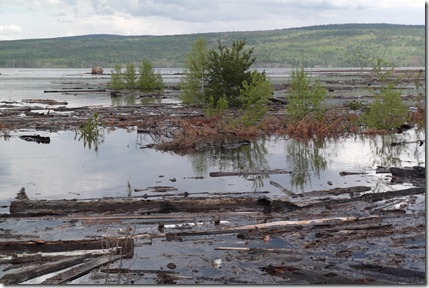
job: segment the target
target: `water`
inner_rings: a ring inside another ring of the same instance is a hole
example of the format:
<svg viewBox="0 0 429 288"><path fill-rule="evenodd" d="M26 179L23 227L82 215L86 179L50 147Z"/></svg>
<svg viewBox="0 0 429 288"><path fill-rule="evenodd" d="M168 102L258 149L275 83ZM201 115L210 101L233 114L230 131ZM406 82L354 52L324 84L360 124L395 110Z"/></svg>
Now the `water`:
<svg viewBox="0 0 429 288"><path fill-rule="evenodd" d="M391 146L392 142L412 141L425 139L425 131L410 130L400 134L370 137L351 137L317 143L303 143L289 138L272 138L259 140L248 146L225 151L215 150L183 156L151 149L140 149L151 141L143 134L138 134L135 129L113 131L106 131L103 140L96 151L77 139L74 131L63 131L52 133L41 131L12 131L9 137L0 137L0 204L13 200L19 190L24 186L30 199L83 199L103 197L127 197L130 191L156 186L172 186L178 189L168 194L215 192L256 192L269 191L269 197L282 197L285 193L269 182L273 181L294 192L302 192L360 185L372 187L374 192L404 187L389 185L385 174L375 174L376 166L393 166L402 167L418 165L425 166L425 145L414 144ZM105 75L98 76L90 75L85 69L0 69L0 101L20 101L24 99L51 99L70 102L67 107L87 105L115 105L108 93L66 94L56 93L48 94L43 91L58 89L67 85L78 87L83 85L104 88L110 77ZM269 169L283 169L294 172L293 174L265 175L258 176L210 177L209 173L215 171L257 171ZM25 134L47 136L51 138L50 144L39 144L22 140L18 137ZM166 83L178 83L180 69L160 69ZM141 192L132 192L131 196L160 194L149 189ZM341 171L367 173L359 175L339 176ZM291 70L286 69L275 74L286 77ZM207 196L207 194L197 194L194 196Z"/></svg>

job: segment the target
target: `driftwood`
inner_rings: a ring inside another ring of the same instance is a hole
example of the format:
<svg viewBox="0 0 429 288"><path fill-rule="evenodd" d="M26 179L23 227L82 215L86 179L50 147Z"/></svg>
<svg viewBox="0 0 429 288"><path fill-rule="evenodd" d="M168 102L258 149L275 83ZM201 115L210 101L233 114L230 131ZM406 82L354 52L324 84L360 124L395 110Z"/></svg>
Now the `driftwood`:
<svg viewBox="0 0 429 288"><path fill-rule="evenodd" d="M273 186L279 188L283 192L289 196L293 198L299 197L298 196L298 195L291 191L287 189L278 183L274 181L271 180L270 183Z"/></svg>
<svg viewBox="0 0 429 288"><path fill-rule="evenodd" d="M73 257L62 259L52 262L39 265L32 266L24 268L17 272L4 275L0 280L0 283L8 285L9 284L17 284L28 280L37 277L60 270L76 265L83 262L86 258L83 256L76 256L78 257Z"/></svg>
<svg viewBox="0 0 429 288"><path fill-rule="evenodd" d="M49 105L68 105L68 102L63 101L59 101L48 99L23 99L22 102L27 103L37 103Z"/></svg>
<svg viewBox="0 0 429 288"><path fill-rule="evenodd" d="M72 89L54 90L44 90L44 93L76 93L93 92L106 92L106 89L85 89L81 88L83 89Z"/></svg>
<svg viewBox="0 0 429 288"><path fill-rule="evenodd" d="M53 241L38 240L26 241L14 241L0 242L0 253L8 255L9 254L13 254L19 251L22 253L53 252L63 252L75 250L105 249L122 248L120 249L116 249L118 253L126 254L131 256L134 248L134 240L127 238L103 238L105 239L87 240L75 240Z"/></svg>
<svg viewBox="0 0 429 288"><path fill-rule="evenodd" d="M149 213L167 213L183 211L193 213L198 212L221 211L262 211L263 205L253 198L244 197L240 198L229 198L223 197L221 198L206 198L202 199L196 198L190 198L166 200L139 200L127 198L111 199L104 199L96 201L58 200L40 200L12 201L10 207L11 214L20 215L63 215L71 213L86 212L102 213L107 212L114 213L134 211L140 214ZM276 211L296 209L296 205L288 201L278 200L273 202L273 209Z"/></svg>
<svg viewBox="0 0 429 288"><path fill-rule="evenodd" d="M19 138L29 142L35 142L45 144L49 144L50 142L50 137L46 137L38 135L21 135L23 136L19 136Z"/></svg>
<svg viewBox="0 0 429 288"><path fill-rule="evenodd" d="M257 175L276 174L289 174L293 172L281 169L275 169L273 170L267 170L248 172L210 172L209 175L211 177L215 177L234 176L242 176Z"/></svg>
<svg viewBox="0 0 429 288"><path fill-rule="evenodd" d="M88 261L83 265L76 267L58 274L52 277L45 280L40 284L51 285L56 285L64 283L73 280L82 276L88 273L92 270L106 264L117 260L124 257L124 255L105 255Z"/></svg>

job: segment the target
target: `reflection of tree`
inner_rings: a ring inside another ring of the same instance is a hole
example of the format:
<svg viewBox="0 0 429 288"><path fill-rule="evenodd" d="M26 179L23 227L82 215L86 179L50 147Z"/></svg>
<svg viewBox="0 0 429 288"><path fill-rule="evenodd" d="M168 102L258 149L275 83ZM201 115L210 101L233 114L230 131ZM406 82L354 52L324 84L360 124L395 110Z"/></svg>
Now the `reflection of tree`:
<svg viewBox="0 0 429 288"><path fill-rule="evenodd" d="M368 139L373 155L373 166L397 167L401 167L403 159L407 157L410 159L416 159L416 164L421 163L421 157L425 158L422 154L423 148L418 148L420 147L418 143L401 144L392 146L392 143L396 143L411 142L417 139L424 139L425 137L424 131L416 131L410 130L400 134L397 133L393 134L379 135L371 137L366 136L363 140Z"/></svg>
<svg viewBox="0 0 429 288"><path fill-rule="evenodd" d="M327 162L321 149L323 149L325 144L323 140L299 141L301 140L290 139L286 147L286 154L287 162L290 163L293 172L291 175L291 184L293 188L298 188L304 189L304 185L311 182L311 177L316 176L320 179L320 171L327 169Z"/></svg>
<svg viewBox="0 0 429 288"><path fill-rule="evenodd" d="M115 97L111 97L112 105L113 106L131 106L136 105L138 99L140 105L161 103L161 99L160 98L146 97L139 97L138 95L134 94L129 94Z"/></svg>
<svg viewBox="0 0 429 288"><path fill-rule="evenodd" d="M199 176L207 175L209 167L218 167L215 169L248 172L255 171L268 170L269 168L268 162L266 156L268 152L265 146L265 140L260 140L249 143L249 145L245 145L235 148L226 149L225 146L212 148L202 153L197 153L190 155L194 171ZM254 177L254 186L259 187L263 185L262 177L267 177L267 175L261 175L261 177Z"/></svg>

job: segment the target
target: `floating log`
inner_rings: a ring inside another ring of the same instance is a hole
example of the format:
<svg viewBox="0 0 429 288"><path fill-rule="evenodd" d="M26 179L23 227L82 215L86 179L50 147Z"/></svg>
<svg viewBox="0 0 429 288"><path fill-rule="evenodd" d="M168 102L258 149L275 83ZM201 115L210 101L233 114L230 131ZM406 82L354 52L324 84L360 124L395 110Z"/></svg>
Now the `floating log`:
<svg viewBox="0 0 429 288"><path fill-rule="evenodd" d="M247 197L237 198L230 198L223 197L219 198L206 198L202 199L196 198L190 198L166 200L136 200L131 198L108 199L84 201L68 200L40 200L12 201L10 205L10 214L23 215L64 215L72 213L92 212L97 213L103 213L108 212L113 213L128 212L132 211L140 214L149 213L166 213L182 211L191 212L204 212L226 210L231 212L240 211L261 211L263 207L256 199ZM272 211L290 211L294 209L298 209L298 206L288 201L276 200L272 204Z"/></svg>
<svg viewBox="0 0 429 288"><path fill-rule="evenodd" d="M7 285L12 284L17 284L28 280L37 277L60 270L82 263L86 258L83 256L78 256L76 257L72 257L58 260L53 262L37 265L35 265L21 269L17 272L13 273L9 273L0 278L0 283Z"/></svg>
<svg viewBox="0 0 429 288"><path fill-rule="evenodd" d="M23 136L19 136L19 138L29 142L35 142L45 144L49 144L50 142L50 137L46 137L38 135L21 135Z"/></svg>
<svg viewBox="0 0 429 288"><path fill-rule="evenodd" d="M62 252L76 250L86 250L116 248L122 248L116 250L124 254L132 254L134 247L134 240L127 238L102 238L104 239L78 240L50 241L41 240L21 241L14 241L0 242L0 253L6 254L14 254L17 250L21 253L53 252Z"/></svg>
<svg viewBox="0 0 429 288"><path fill-rule="evenodd" d="M93 92L105 92L108 90L104 89L67 89L69 90L63 89L65 90L44 90L44 93L76 93Z"/></svg>
<svg viewBox="0 0 429 288"><path fill-rule="evenodd" d="M365 175L369 173L363 172L353 172L341 171L343 172L339 172L340 177L341 176L354 175Z"/></svg>
<svg viewBox="0 0 429 288"><path fill-rule="evenodd" d="M248 172L221 172L223 171L217 172L210 172L209 175L210 177L214 177L233 176L243 176L256 175L275 174L289 174L293 172L281 169L275 169L273 170L267 170Z"/></svg>

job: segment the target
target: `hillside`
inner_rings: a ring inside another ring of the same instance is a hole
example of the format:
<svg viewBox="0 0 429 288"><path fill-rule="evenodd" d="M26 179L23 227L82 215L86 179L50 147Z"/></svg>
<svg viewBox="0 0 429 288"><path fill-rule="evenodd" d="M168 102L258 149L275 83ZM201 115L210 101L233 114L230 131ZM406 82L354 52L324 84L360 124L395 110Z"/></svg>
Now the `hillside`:
<svg viewBox="0 0 429 288"><path fill-rule="evenodd" d="M44 39L0 41L0 67L36 68L41 67L72 67L81 68L99 65L106 67L112 67L116 64L124 64L128 62L139 62L143 59L148 59L157 67L183 67L183 62L194 41L199 38L204 38L212 49L216 47L218 39L228 43L238 39L246 39L248 47L254 46L255 66L262 67L297 67L303 59L305 67L346 67L361 66L353 56L359 48L368 56L373 57L378 56L399 66L425 66L425 26L378 24L345 24L341 25L327 25L287 29L265 31L209 33L166 36L129 36L107 35L90 35Z"/></svg>

